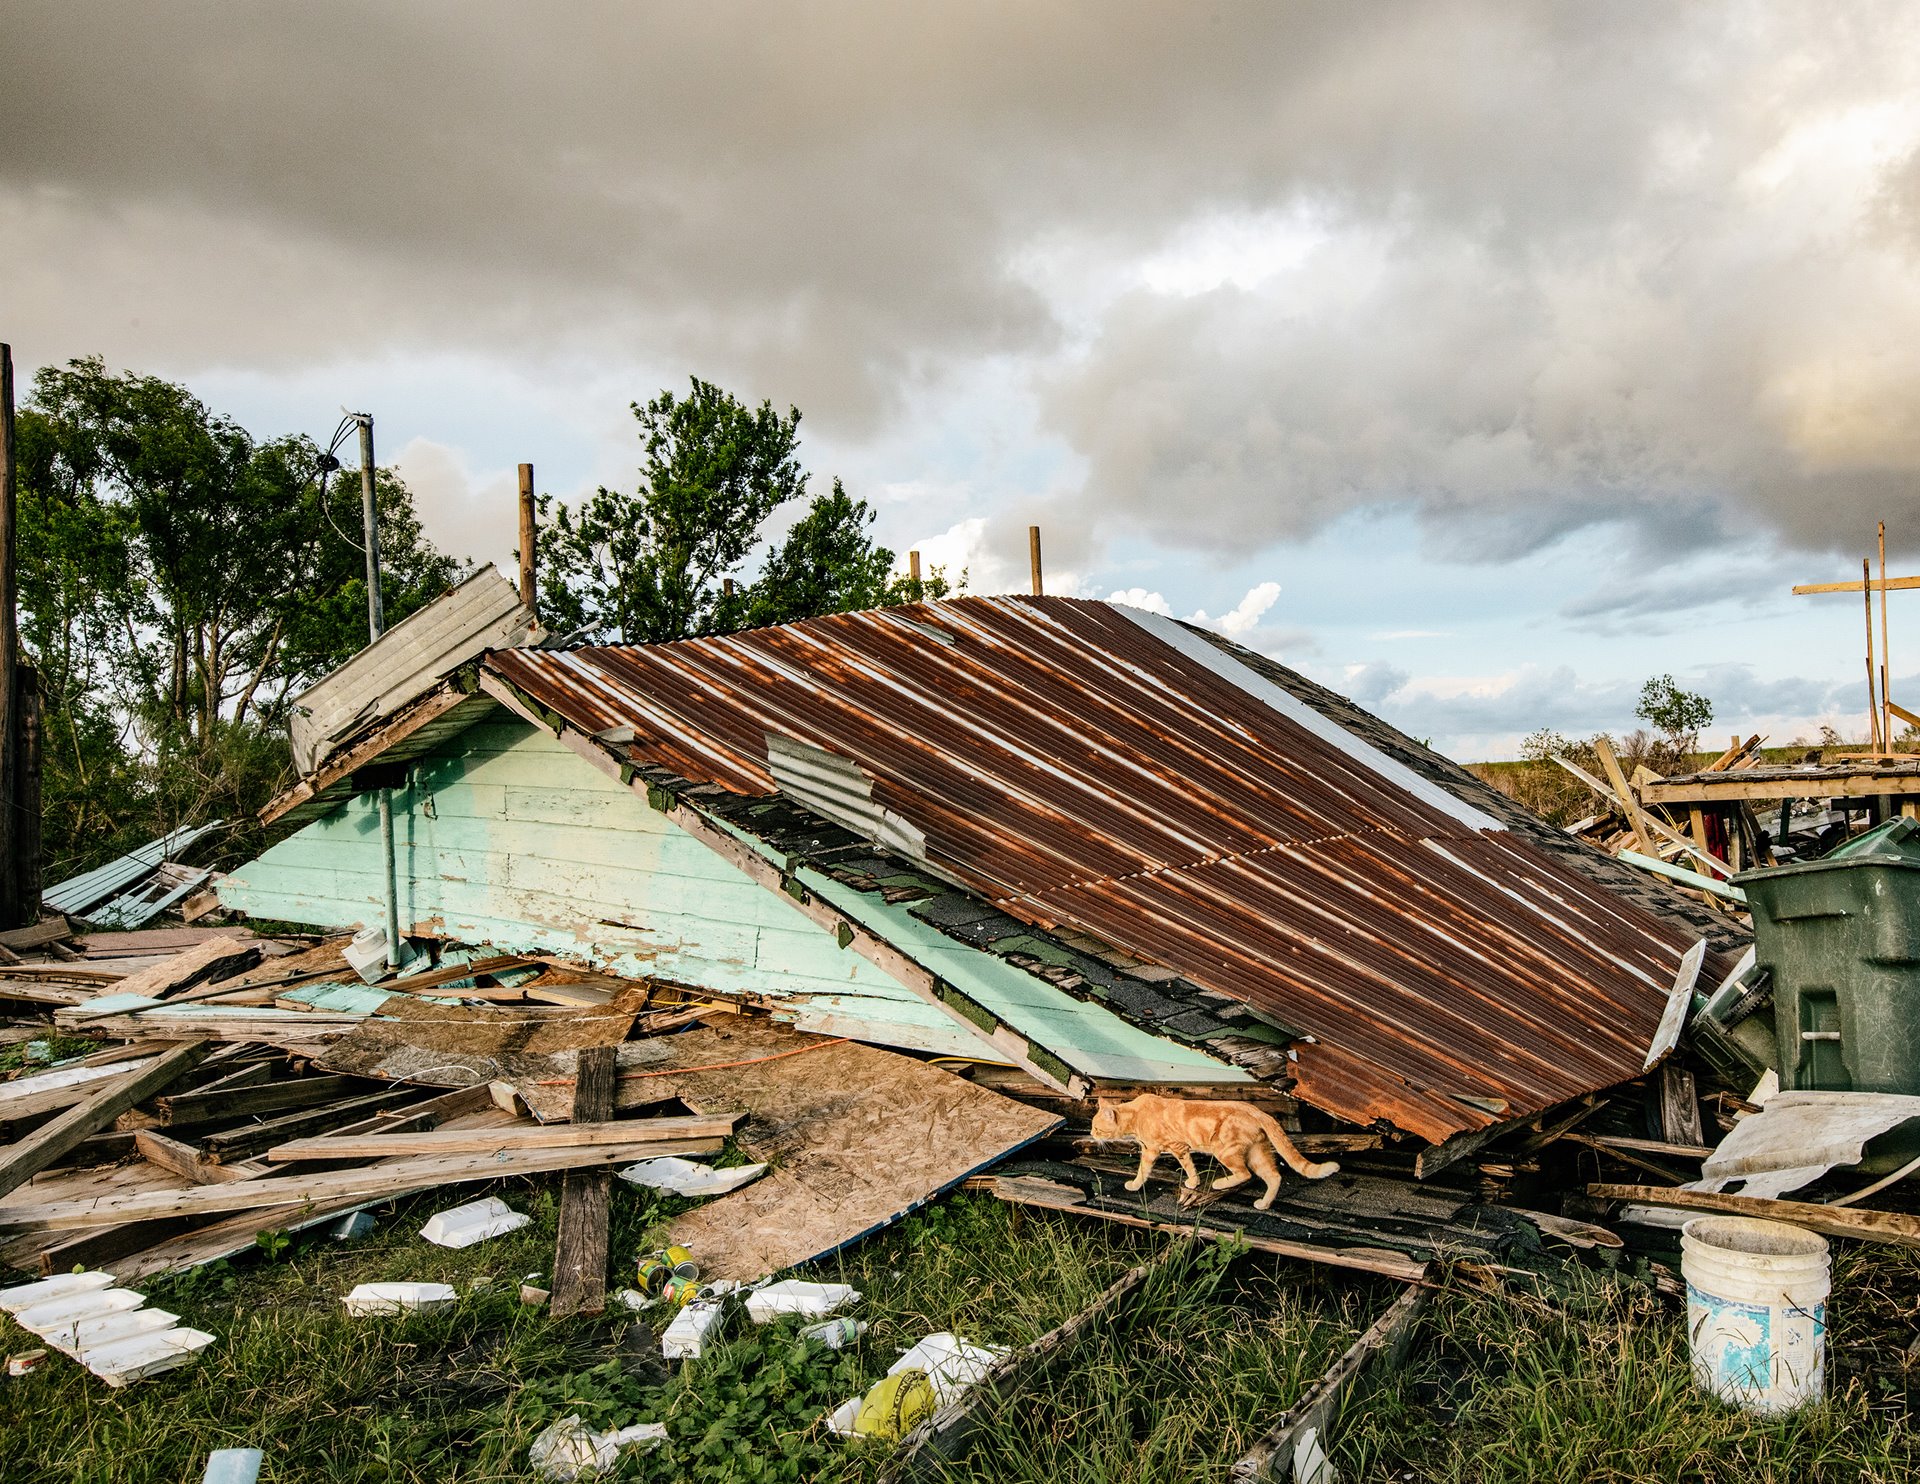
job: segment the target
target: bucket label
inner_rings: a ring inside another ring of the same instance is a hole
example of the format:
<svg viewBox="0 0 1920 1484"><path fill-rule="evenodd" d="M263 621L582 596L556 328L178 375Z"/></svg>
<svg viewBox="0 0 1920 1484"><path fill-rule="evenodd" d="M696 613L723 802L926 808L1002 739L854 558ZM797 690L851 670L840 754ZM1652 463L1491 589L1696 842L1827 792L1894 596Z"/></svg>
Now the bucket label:
<svg viewBox="0 0 1920 1484"><path fill-rule="evenodd" d="M1819 1396L1824 1388L1825 1328L1824 1302L1810 1307L1758 1305L1713 1294L1687 1284L1688 1333L1692 1344L1693 1368L1697 1384L1725 1399L1767 1411L1781 1410Z"/></svg>

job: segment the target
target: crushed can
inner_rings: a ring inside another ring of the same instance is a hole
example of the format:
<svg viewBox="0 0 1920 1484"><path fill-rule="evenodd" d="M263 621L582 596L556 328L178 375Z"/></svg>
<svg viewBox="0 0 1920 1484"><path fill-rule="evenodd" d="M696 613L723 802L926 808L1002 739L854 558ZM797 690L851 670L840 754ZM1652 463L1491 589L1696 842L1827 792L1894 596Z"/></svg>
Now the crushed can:
<svg viewBox="0 0 1920 1484"><path fill-rule="evenodd" d="M662 1296L667 1302L676 1307L682 1307L699 1296L699 1285L695 1279L675 1277L668 1280L662 1292Z"/></svg>

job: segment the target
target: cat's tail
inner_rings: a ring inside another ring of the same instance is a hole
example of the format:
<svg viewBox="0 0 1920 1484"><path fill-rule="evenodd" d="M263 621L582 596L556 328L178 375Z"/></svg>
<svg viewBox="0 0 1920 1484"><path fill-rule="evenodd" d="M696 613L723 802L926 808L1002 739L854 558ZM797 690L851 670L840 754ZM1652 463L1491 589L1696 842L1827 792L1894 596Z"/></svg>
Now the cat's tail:
<svg viewBox="0 0 1920 1484"><path fill-rule="evenodd" d="M1307 1179L1323 1179L1339 1171L1340 1165L1336 1162L1314 1162L1306 1160L1295 1147L1286 1130L1274 1119L1263 1111L1255 1108L1255 1113L1262 1129L1283 1161L1297 1174Z"/></svg>

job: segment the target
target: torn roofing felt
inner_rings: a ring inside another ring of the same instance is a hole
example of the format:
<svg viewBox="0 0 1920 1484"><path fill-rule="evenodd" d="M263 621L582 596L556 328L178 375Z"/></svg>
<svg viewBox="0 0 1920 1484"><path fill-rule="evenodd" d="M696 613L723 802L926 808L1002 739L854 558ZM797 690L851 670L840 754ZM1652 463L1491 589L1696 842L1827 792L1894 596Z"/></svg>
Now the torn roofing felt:
<svg viewBox="0 0 1920 1484"><path fill-rule="evenodd" d="M1524 831L1332 719L1228 652L1170 620L1117 606L1063 598L962 598L656 646L492 653L481 680L641 766L748 799L784 793L1040 929L1088 934L1298 1032L1289 1067L1300 1098L1351 1122L1384 1121L1436 1141L1638 1076L1683 954L1702 935L1684 919L1648 911L1568 866Z"/></svg>

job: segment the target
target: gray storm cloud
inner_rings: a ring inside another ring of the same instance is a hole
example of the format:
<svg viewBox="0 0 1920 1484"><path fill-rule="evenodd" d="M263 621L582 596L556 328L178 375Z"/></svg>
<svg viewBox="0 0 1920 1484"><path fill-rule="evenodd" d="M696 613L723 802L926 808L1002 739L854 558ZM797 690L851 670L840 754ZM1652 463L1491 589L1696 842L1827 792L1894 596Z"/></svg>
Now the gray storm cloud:
<svg viewBox="0 0 1920 1484"><path fill-rule="evenodd" d="M1900 6L1126 5L441 6L13 3L0 52L0 248L10 265L4 319L15 342L190 372L433 349L538 364L675 363L790 402L842 442L877 436L905 412L904 389L995 357L1034 385L1041 426L1077 453L1085 486L1060 496L1078 526L1223 553L1310 533L1356 507L1415 507L1442 554L1499 560L1600 520L1623 520L1654 561L1747 530L1807 549L1852 548L1871 516L1910 523L1920 507L1920 14ZM1241 244L1217 274L1190 245L1217 228Z"/></svg>

